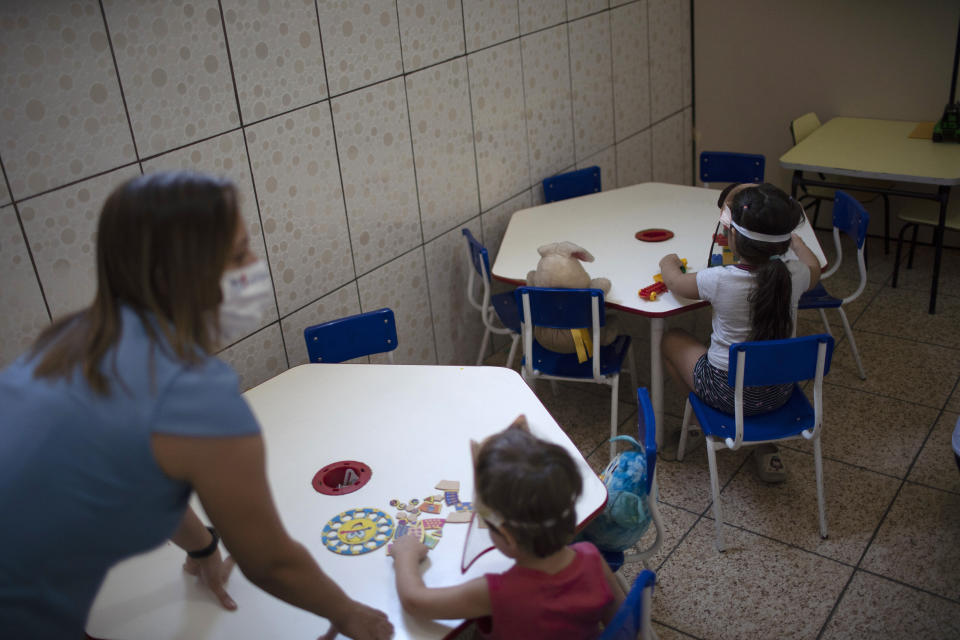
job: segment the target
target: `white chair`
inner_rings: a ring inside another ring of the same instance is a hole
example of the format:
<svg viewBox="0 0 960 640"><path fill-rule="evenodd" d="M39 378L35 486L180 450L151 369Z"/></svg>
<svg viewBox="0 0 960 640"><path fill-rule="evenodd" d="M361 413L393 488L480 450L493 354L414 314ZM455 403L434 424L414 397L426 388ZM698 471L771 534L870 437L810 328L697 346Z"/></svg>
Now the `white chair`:
<svg viewBox="0 0 960 640"><path fill-rule="evenodd" d="M834 307L840 315L846 336L858 369L860 379L866 380L865 371L857 347L853 333L843 306L858 298L866 286L865 241L867 228L869 224L869 216L862 204L844 192L837 190L835 196L833 210L833 235L836 254L836 259L828 270L822 274L821 281L812 289L804 293L799 300L798 309L818 309L826 331L832 334L825 310ZM841 299L830 295L821 282L836 272L842 262L841 232L853 239L856 244L860 280L857 289L851 294Z"/></svg>
<svg viewBox="0 0 960 640"><path fill-rule="evenodd" d="M724 448L735 450L742 446L776 442L803 437L813 442L820 534L825 540L827 532L820 437L823 419L822 385L824 376L829 370L834 344L833 338L826 333L781 340L737 343L729 347L729 384L735 388L735 415L726 414L706 404L691 391L685 409L677 457L678 461L683 459L692 408L705 436L710 475L715 525L715 544L718 551L725 550L722 533L723 519L717 470L716 450ZM794 382L793 394L784 406L771 412L745 417L743 407L744 387L783 384ZM796 382L814 379L812 406Z"/></svg>
<svg viewBox="0 0 960 640"><path fill-rule="evenodd" d="M477 367L483 363L491 333L499 335L511 335L512 342L505 366L510 369L520 338L520 320L513 292L491 294L490 267L487 249L476 240L469 229L465 228L461 230L467 241L468 279L466 292L469 304L480 312L485 329L477 359ZM476 299L476 285L477 275L481 285L480 300ZM495 318L499 320L500 326L495 323Z"/></svg>
<svg viewBox="0 0 960 640"><path fill-rule="evenodd" d="M605 323L603 292L598 289L564 289L529 287L518 287L515 292L520 315L524 354L521 371L522 378L531 386L536 378L596 383L611 386L611 438L618 436L618 403L619 377L625 357L628 362L632 384L635 389L637 379L634 359L628 335L618 335L611 344L602 347L600 329ZM534 326L562 329L590 329L592 348L585 362L580 362L576 353L559 353L546 349L535 340L533 334ZM610 459L616 455L616 442L610 442Z"/></svg>

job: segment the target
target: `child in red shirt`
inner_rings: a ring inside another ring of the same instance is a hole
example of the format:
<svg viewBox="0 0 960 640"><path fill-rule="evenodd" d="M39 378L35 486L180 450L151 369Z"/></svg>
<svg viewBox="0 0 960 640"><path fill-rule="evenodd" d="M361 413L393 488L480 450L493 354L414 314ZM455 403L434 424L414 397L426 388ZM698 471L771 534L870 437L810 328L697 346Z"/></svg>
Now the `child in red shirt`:
<svg viewBox="0 0 960 640"><path fill-rule="evenodd" d="M573 460L564 448L531 436L522 416L507 429L485 440L475 455L475 507L488 526L494 546L517 563L503 574L489 574L454 587L426 588L417 567L428 548L412 536L402 538L393 544L397 589L404 609L412 615L434 619L481 618L477 624L483 638L565 639L595 638L611 619L626 596L597 549L589 542L570 544L576 529L575 502L582 490L582 479Z"/></svg>

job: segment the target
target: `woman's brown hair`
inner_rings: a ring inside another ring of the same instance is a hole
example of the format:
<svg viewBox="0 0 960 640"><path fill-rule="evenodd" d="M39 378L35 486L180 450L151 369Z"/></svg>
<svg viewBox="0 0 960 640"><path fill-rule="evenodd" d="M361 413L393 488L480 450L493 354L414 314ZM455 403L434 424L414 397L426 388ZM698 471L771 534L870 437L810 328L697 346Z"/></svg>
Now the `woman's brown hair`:
<svg viewBox="0 0 960 640"><path fill-rule="evenodd" d="M788 338L793 333L793 321L791 311L792 280L788 268L779 257L790 247L790 239L779 242L764 242L753 240L737 232L735 242L737 253L755 268L754 275L755 281L749 297L752 329L750 339L756 341ZM736 192L730 205L732 221L749 230L765 234L778 235L790 233L800 223L804 216L802 208L796 201L776 186L766 183Z"/></svg>
<svg viewBox="0 0 960 640"><path fill-rule="evenodd" d="M105 395L110 392L108 381L102 370L104 357L121 337L121 306L130 307L139 317L153 345L167 344L176 358L188 363L198 362L204 354L213 352L216 332L216 310L221 301L220 280L229 258L239 219L236 188L230 181L194 172L158 172L136 177L118 186L106 200L100 216L97 233L97 290L90 307L57 320L38 337L29 356L41 358L34 371L35 377L52 379L70 377L78 367L93 391Z"/></svg>
<svg viewBox="0 0 960 640"><path fill-rule="evenodd" d="M476 489L483 503L504 518L502 526L509 530L520 547L540 557L547 557L570 543L574 535L576 524L575 502L582 491L582 479L575 462L563 447L537 438L523 428L511 427L487 439L479 450L475 466Z"/></svg>

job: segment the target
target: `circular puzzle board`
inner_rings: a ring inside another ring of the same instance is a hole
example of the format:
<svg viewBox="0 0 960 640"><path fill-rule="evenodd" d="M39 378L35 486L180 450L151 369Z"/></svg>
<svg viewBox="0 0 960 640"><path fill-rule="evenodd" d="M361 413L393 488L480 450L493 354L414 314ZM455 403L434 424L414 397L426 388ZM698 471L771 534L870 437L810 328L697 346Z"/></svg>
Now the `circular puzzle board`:
<svg viewBox="0 0 960 640"><path fill-rule="evenodd" d="M394 531L394 523L391 517L379 509L366 507L346 510L333 518L325 525L322 533L324 545L331 551L343 555L358 555L378 549L390 540Z"/></svg>

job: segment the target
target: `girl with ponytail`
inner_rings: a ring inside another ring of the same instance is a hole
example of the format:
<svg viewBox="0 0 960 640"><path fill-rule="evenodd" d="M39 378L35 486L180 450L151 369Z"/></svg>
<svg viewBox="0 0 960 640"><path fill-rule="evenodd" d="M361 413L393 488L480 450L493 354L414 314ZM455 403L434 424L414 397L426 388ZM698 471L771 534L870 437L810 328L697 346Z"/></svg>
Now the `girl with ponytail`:
<svg viewBox="0 0 960 640"><path fill-rule="evenodd" d="M728 384L728 351L731 344L747 341L783 339L795 336L797 304L802 293L816 285L820 275L819 263L811 251L793 231L805 221L804 211L796 201L774 185L764 184L732 185L721 193L718 204L731 248L740 259L739 264L714 267L695 273L683 273L677 254L668 254L660 262L664 282L670 290L684 297L709 301L713 307L711 342L708 348L684 330L672 329L663 335L662 352L667 370L673 379L695 393L706 403L724 412L734 414L734 388ZM790 398L793 384L750 388L744 390L744 411L747 416L776 410ZM770 481L782 481L786 477L776 449L772 444L757 448L760 477Z"/></svg>

